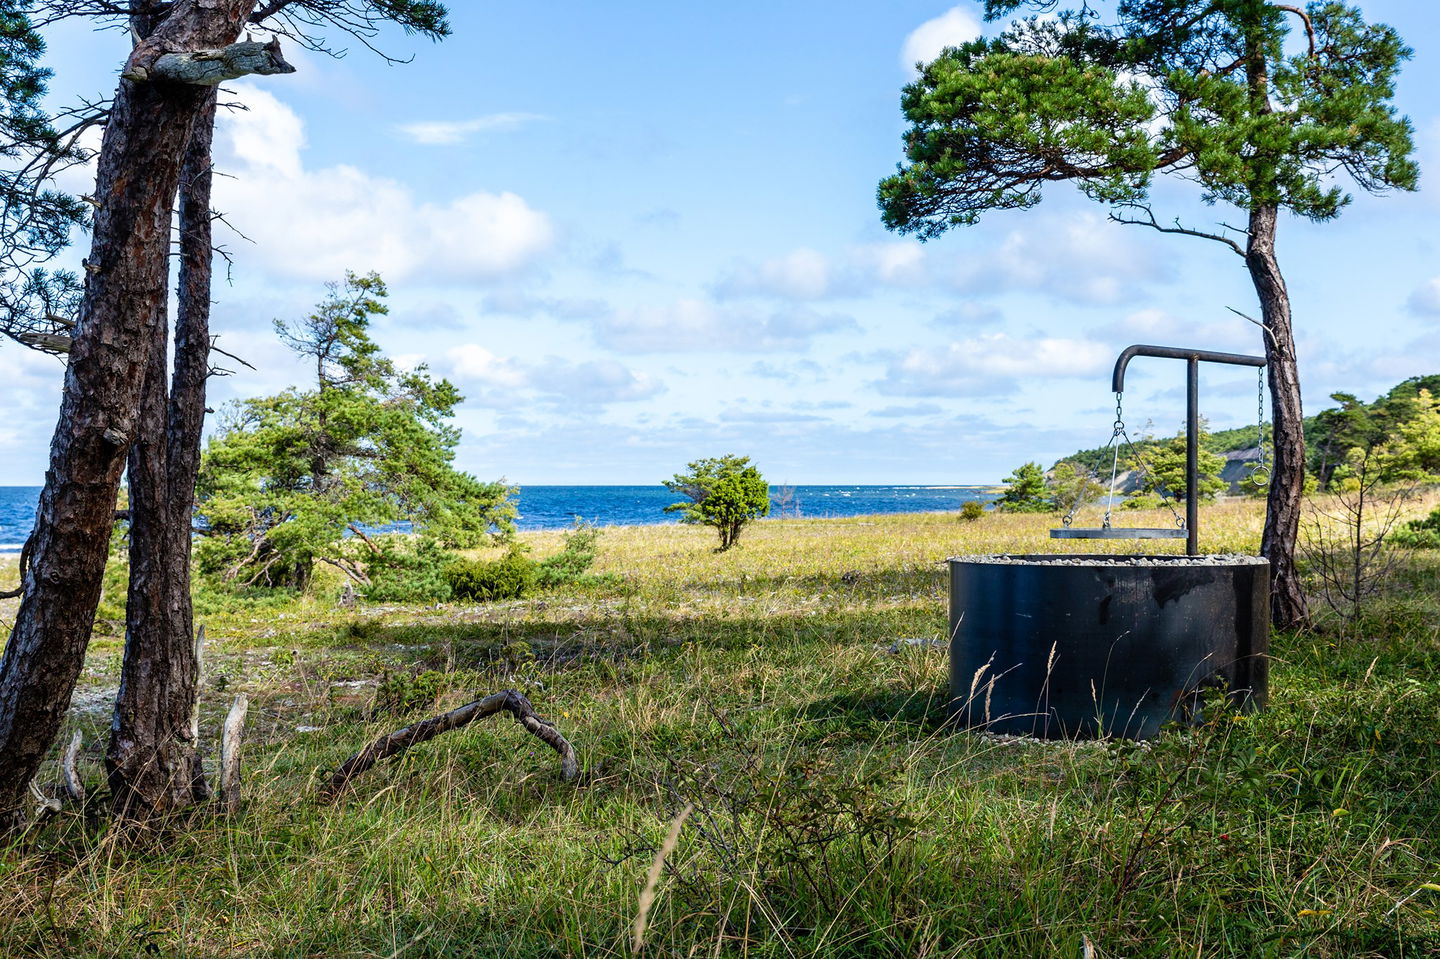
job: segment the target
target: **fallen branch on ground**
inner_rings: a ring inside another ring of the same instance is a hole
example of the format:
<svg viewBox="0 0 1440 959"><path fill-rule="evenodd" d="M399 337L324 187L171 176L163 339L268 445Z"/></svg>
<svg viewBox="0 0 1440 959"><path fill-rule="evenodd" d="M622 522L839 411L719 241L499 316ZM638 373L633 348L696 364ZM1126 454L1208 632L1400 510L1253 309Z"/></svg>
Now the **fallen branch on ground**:
<svg viewBox="0 0 1440 959"><path fill-rule="evenodd" d="M351 780L380 761L447 732L502 711L509 711L519 724L553 748L560 757L562 777L569 782L579 776L579 766L574 749L551 723L539 717L527 697L514 690L504 690L376 739L340 765L320 791L321 799L331 799L345 789Z"/></svg>

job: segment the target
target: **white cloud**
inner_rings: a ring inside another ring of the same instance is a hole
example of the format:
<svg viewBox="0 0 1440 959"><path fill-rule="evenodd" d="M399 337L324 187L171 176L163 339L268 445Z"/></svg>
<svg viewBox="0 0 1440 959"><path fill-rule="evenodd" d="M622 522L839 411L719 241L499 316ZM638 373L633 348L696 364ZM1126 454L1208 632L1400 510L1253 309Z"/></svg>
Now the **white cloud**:
<svg viewBox="0 0 1440 959"><path fill-rule="evenodd" d="M737 261L713 286L713 293L721 299L749 296L768 296L800 301L869 294L878 286L915 287L928 280L925 252L917 241L899 241L854 246L835 256L829 256L811 248L802 247L759 262Z"/></svg>
<svg viewBox="0 0 1440 959"><path fill-rule="evenodd" d="M755 294L771 295L796 300L810 300L823 298L832 292L833 285L832 266L826 256L810 248L799 248L783 255L755 264L739 264L716 284L716 293L722 297Z"/></svg>
<svg viewBox="0 0 1440 959"><path fill-rule="evenodd" d="M1016 389L1021 380L1038 388L1048 379L1093 376L1105 370L1113 359L1110 348L1096 341L1048 337L1023 339L995 333L953 342L943 349L917 348L893 358L882 380L875 385L881 393L908 396L970 396L1007 393Z"/></svg>
<svg viewBox="0 0 1440 959"><path fill-rule="evenodd" d="M497 355L479 344L467 343L448 349L445 359L446 372L467 394L467 405L506 408L526 405L532 396L538 396L548 403L564 406L576 403L598 405L647 399L664 391L664 384L649 374L631 370L618 361L608 359L575 363L552 355L533 363Z"/></svg>
<svg viewBox="0 0 1440 959"><path fill-rule="evenodd" d="M1140 244L1139 238L1091 211L1059 216L1036 216L1004 236L999 243L974 256L955 260L948 281L961 290L973 293L1023 290L1045 293L1060 299L1083 304L1114 304L1136 299L1142 287L1171 278L1169 254L1157 253L1157 243Z"/></svg>
<svg viewBox="0 0 1440 959"><path fill-rule="evenodd" d="M241 83L232 89L248 109L223 113L217 134L217 168L231 176L216 178L216 204L239 231L256 243L234 249L242 257L252 252L276 273L309 280L339 278L346 269L379 271L391 282L417 277L474 282L513 273L525 268L552 245L554 230L548 218L514 193L475 192L441 203L420 201L405 184L347 165L307 170L303 160L304 128L297 114L270 93Z"/></svg>
<svg viewBox="0 0 1440 959"><path fill-rule="evenodd" d="M1128 313L1118 321L1091 332L1124 344L1139 343L1184 346L1203 346L1207 349L1256 354L1264 352L1262 329L1244 318L1224 311L1217 318L1206 320L1183 318L1161 309L1147 308Z"/></svg>
<svg viewBox="0 0 1440 959"><path fill-rule="evenodd" d="M1424 283L1413 291L1408 299L1407 304L1410 310L1417 314L1433 316L1440 316L1440 275Z"/></svg>
<svg viewBox="0 0 1440 959"><path fill-rule="evenodd" d="M534 121L545 119L542 115L519 112L506 112L487 115L467 120L455 121L430 121L405 124L397 128L402 135L421 145L451 145L461 143L476 133L509 130Z"/></svg>
<svg viewBox="0 0 1440 959"><path fill-rule="evenodd" d="M916 241L898 241L872 244L859 247L852 251L851 258L854 264L883 284L897 286L912 286L923 282L927 275L925 253L920 243Z"/></svg>
<svg viewBox="0 0 1440 959"><path fill-rule="evenodd" d="M859 329L853 318L839 314L822 314L803 308L791 308L769 311L738 305L719 307L697 299L681 299L670 304L620 310L596 322L595 336L603 346L624 352L684 352L705 350L731 352L801 351L818 335Z"/></svg>
<svg viewBox="0 0 1440 959"><path fill-rule="evenodd" d="M903 69L910 70L919 62L928 63L936 58L945 47L957 46L981 36L981 24L966 7L956 6L941 15L923 23L908 35L904 42L900 59Z"/></svg>

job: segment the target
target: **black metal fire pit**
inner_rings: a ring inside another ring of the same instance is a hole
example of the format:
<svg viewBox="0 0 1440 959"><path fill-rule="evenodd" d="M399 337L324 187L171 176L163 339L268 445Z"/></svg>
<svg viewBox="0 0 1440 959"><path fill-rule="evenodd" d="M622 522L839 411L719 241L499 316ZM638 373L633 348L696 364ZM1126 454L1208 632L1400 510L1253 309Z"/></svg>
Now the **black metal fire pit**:
<svg viewBox="0 0 1440 959"><path fill-rule="evenodd" d="M1208 687L1222 687L1245 709L1263 708L1268 697L1269 563L1251 556L1051 555L957 557L950 560L951 712L961 724L995 732L1052 738L1153 737L1170 720L1196 720L1199 693Z"/></svg>

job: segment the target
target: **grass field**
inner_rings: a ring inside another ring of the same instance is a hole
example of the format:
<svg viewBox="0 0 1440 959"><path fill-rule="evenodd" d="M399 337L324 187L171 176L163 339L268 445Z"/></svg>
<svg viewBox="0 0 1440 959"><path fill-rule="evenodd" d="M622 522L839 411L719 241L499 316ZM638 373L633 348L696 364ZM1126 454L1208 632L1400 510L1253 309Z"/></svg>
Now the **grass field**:
<svg viewBox="0 0 1440 959"><path fill-rule="evenodd" d="M514 956L1435 956L1440 945L1440 556L1410 556L1360 623L1274 637L1271 708L1256 716L1212 712L1209 724L1145 744L1041 744L956 731L943 725L946 688L944 557L968 552L1052 552L1047 516L988 516L972 524L941 514L759 523L731 553L715 555L713 531L690 527L612 528L601 537L597 584L487 606L337 608L330 596L246 606L201 602L209 638L202 731L211 741L233 696L251 696L243 807L229 818L205 807L143 840L110 829L100 809L67 810L0 855L0 955L13 956L471 957ZM446 735L371 770L335 803L316 802L316 785L339 761L379 733L503 687L521 690L579 749L586 772L577 784L562 782L553 753L501 716ZM121 640L97 635L70 717L87 741L82 771L97 793ZM1260 504L1233 501L1203 511L1204 549L1254 552L1259 544ZM640 898L661 851L643 937L635 939ZM532 535L536 556L559 549L559 536Z"/></svg>

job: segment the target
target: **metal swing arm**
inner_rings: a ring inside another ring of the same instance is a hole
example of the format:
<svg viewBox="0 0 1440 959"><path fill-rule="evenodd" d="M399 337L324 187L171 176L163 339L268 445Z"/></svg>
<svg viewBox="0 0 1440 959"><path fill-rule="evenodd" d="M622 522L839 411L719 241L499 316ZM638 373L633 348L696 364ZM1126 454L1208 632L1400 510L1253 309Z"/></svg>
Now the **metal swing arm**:
<svg viewBox="0 0 1440 959"><path fill-rule="evenodd" d="M1197 397L1196 386L1198 382L1194 375L1195 364L1199 362L1212 362L1261 368L1267 365L1265 357L1201 350L1194 350L1148 345L1133 345L1123 350L1116 362L1112 376L1112 392L1124 393L1124 376L1130 360L1136 356L1181 359L1190 361L1190 399ZM1192 403L1189 412L1196 412Z"/></svg>
<svg viewBox="0 0 1440 959"><path fill-rule="evenodd" d="M1262 368L1267 365L1267 360L1260 356L1147 345L1133 345L1123 350L1116 362L1112 378L1112 391L1118 394L1124 393L1124 377L1129 361L1136 356L1182 359L1187 361L1186 475L1187 488L1186 507L1186 525L1187 555L1198 555L1198 450L1199 428L1198 389L1198 363L1207 362Z"/></svg>
<svg viewBox="0 0 1440 959"><path fill-rule="evenodd" d="M1184 360L1187 365L1185 372L1185 530L1149 530L1145 528L1127 528L1120 530L1107 526L1100 530L1051 530L1049 535L1055 539L1167 539L1185 537L1185 553L1195 557L1200 551L1200 532L1197 527L1200 516L1200 501L1198 495L1200 484L1200 363L1223 363L1233 366L1265 367L1266 361L1263 356L1249 356L1243 353L1217 353L1213 350L1184 350L1178 347L1162 347L1137 344L1124 349L1115 363L1115 373L1110 379L1110 388L1118 395L1125 392L1125 369L1137 356L1152 356L1167 360Z"/></svg>

